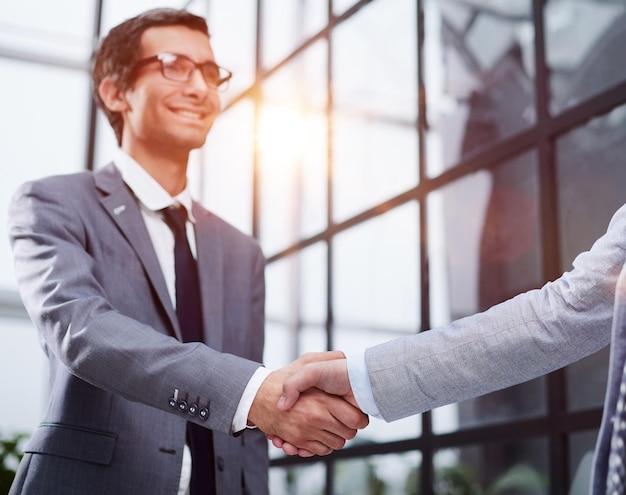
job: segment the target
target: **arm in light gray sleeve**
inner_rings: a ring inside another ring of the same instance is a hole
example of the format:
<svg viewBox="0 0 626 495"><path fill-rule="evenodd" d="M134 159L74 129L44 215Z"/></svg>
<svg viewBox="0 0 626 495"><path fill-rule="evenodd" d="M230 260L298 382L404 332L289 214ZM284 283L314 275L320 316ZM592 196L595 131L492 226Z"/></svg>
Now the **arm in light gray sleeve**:
<svg viewBox="0 0 626 495"><path fill-rule="evenodd" d="M481 313L461 319L449 325L377 345L366 350L365 359L374 400L383 418L388 422L448 404L461 401L532 379L560 368L593 353L606 346L610 340L616 282L626 257L626 206L622 206L614 216L605 235L598 240L589 251L577 256L572 271L538 289L520 295Z"/></svg>

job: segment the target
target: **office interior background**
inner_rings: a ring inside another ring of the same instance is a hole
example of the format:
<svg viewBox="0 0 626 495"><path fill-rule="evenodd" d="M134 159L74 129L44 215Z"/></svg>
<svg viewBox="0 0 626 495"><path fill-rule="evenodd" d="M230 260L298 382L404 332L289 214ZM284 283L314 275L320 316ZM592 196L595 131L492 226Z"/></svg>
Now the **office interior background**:
<svg viewBox="0 0 626 495"><path fill-rule="evenodd" d="M136 0L24 0L0 2L0 149L5 177L0 182L0 220L5 226L9 197L20 182L41 176L96 168L108 163L117 144L104 116L92 106L89 74L90 58L98 38L124 19L155 6L183 7L208 18L216 60L235 74L222 100L223 108L204 148L193 154L190 175L194 194L206 207L259 240L268 259L265 364L275 369L308 351L339 349L349 353L396 337L424 331L478 311L557 277L604 232L613 212L626 201L626 64L626 2L620 0ZM515 387L389 424L376 419L343 449L325 458L288 458L271 446L271 494L587 494L590 458L600 420L608 362L608 349L554 373ZM46 361L18 295L6 234L0 241L0 435L32 432L45 408L47 391Z"/></svg>

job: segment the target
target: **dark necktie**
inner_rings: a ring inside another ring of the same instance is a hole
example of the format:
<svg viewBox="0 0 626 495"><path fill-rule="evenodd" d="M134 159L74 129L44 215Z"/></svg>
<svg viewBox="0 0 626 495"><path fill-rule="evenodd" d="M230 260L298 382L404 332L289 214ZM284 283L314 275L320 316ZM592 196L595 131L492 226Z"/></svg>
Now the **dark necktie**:
<svg viewBox="0 0 626 495"><path fill-rule="evenodd" d="M163 210L165 222L173 232L174 240L176 311L184 342L198 342L203 340L202 315L199 279L196 261L192 254L186 234L186 227L187 213L184 207L173 206ZM191 495L207 495L215 493L214 455L211 431L194 423L187 422L187 430L192 459L192 470L190 490Z"/></svg>
<svg viewBox="0 0 626 495"><path fill-rule="evenodd" d="M607 495L624 495L626 492L626 468L624 464L626 460L626 450L625 446L626 438L626 366L623 372L615 414L613 420L613 429L611 441L611 446L607 476L607 486L606 491Z"/></svg>

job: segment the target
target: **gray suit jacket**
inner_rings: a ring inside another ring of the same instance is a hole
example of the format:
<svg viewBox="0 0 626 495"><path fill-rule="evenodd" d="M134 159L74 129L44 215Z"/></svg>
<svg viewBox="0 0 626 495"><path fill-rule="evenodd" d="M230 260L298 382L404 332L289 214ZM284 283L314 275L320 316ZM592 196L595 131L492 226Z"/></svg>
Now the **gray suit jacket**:
<svg viewBox="0 0 626 495"><path fill-rule="evenodd" d="M606 346L612 338L611 374L605 407L605 416L596 453L596 490L604 483L608 446L607 437L626 354L626 275L620 276L626 260L626 204L616 212L605 235L598 240L589 251L578 256L574 262L574 268L555 281L502 303L482 313L458 320L447 326L379 345L366 350L366 360L375 400L384 420L391 421L447 404L457 402L523 382L565 366Z"/></svg>
<svg viewBox="0 0 626 495"><path fill-rule="evenodd" d="M180 330L160 267L136 201L115 168L111 165L99 171L51 177L22 185L14 197L9 211L9 232L13 247L19 287L25 305L38 330L50 364L50 401L44 420L29 442L11 493L36 494L177 494L187 420L214 430L217 485L219 494L267 494L268 474L267 442L261 432L249 430L236 438L229 433L233 416L246 384L262 360L264 323L264 258L256 242L194 203L199 266L206 344L179 342ZM174 396L208 410L208 417L192 416L169 400Z"/></svg>

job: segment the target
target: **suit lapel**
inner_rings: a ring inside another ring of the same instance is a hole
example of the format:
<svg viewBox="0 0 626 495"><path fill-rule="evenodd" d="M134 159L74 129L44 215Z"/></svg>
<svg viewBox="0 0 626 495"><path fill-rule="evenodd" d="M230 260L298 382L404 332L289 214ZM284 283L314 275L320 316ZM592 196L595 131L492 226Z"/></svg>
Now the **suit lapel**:
<svg viewBox="0 0 626 495"><path fill-rule="evenodd" d="M196 220L195 230L198 256L198 267L200 280L205 342L212 348L216 350L222 350L223 342L223 299L224 267L222 241L215 217L199 205L194 202L193 213Z"/></svg>
<svg viewBox="0 0 626 495"><path fill-rule="evenodd" d="M133 195L125 185L117 169L111 164L95 173L95 179L96 187L103 193L100 199L102 204L127 240L131 244L144 268L146 274L168 316L174 334L181 340L181 334L176 316L158 260L139 208Z"/></svg>

